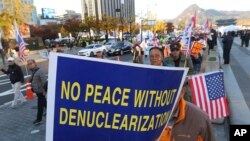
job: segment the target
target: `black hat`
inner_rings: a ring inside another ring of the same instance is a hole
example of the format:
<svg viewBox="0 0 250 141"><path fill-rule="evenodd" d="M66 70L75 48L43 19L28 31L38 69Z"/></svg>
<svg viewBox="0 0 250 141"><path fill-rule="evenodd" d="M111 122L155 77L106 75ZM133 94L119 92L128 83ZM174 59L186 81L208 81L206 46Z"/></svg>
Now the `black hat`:
<svg viewBox="0 0 250 141"><path fill-rule="evenodd" d="M172 44L171 43L170 48L171 50L176 49L180 50L181 46L182 45L178 42L176 42Z"/></svg>

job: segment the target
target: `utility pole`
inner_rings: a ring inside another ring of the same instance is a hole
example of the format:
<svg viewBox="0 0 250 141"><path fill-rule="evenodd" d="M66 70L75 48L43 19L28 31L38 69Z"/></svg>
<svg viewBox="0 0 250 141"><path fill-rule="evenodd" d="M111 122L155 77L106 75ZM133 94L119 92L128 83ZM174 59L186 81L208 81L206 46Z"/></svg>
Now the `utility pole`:
<svg viewBox="0 0 250 141"><path fill-rule="evenodd" d="M121 6L120 17L121 23L122 37L121 36L122 40L123 42L123 7L124 1L121 0Z"/></svg>
<svg viewBox="0 0 250 141"><path fill-rule="evenodd" d="M131 15L132 17L131 6L129 6L129 10L130 16L129 14L130 19L129 17L130 29L130 41L132 44L132 19Z"/></svg>
<svg viewBox="0 0 250 141"><path fill-rule="evenodd" d="M129 20L130 24L130 42L132 42L132 20L130 15L130 22Z"/></svg>
<svg viewBox="0 0 250 141"><path fill-rule="evenodd" d="M142 25L143 27L142 23L143 21L141 16L141 22L140 29L141 39L141 43L143 39L142 30Z"/></svg>

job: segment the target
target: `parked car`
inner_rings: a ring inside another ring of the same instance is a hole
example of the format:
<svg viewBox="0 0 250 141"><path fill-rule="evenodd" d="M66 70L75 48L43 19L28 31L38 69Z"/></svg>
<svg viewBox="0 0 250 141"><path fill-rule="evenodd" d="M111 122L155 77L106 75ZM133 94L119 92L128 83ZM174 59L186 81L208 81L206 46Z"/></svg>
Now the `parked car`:
<svg viewBox="0 0 250 141"><path fill-rule="evenodd" d="M130 53L133 46L135 46L131 43L127 41L122 42L120 41L118 42L113 46L111 48L107 53L109 55L123 55L123 54L128 52Z"/></svg>
<svg viewBox="0 0 250 141"><path fill-rule="evenodd" d="M110 41L106 43L105 44L106 47L108 51L110 50L113 45L114 47L116 43L113 39L112 41Z"/></svg>
<svg viewBox="0 0 250 141"><path fill-rule="evenodd" d="M144 50L144 55L147 56L149 55L149 50L154 47L153 42L149 42L151 41L147 42L146 46ZM162 46L160 45L158 45L158 48L162 48Z"/></svg>
<svg viewBox="0 0 250 141"><path fill-rule="evenodd" d="M92 57L96 55L96 52L101 50L102 52L103 50L103 54L106 54L107 50L105 46L100 44L91 44L85 47L85 48L78 51L78 55L83 56L88 56Z"/></svg>

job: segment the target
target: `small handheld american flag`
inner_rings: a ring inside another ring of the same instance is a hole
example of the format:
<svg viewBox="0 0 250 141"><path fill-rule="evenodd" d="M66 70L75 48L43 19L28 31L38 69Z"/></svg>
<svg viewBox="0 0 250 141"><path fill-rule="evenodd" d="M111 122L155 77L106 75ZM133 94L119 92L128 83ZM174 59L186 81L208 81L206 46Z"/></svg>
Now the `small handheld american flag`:
<svg viewBox="0 0 250 141"><path fill-rule="evenodd" d="M25 56L24 52L26 48L25 45L25 43L19 32L18 27L15 19L14 22L14 27L16 35L16 39L18 43L19 53L19 58L21 62L24 62L25 60Z"/></svg>
<svg viewBox="0 0 250 141"><path fill-rule="evenodd" d="M192 99L194 104L198 106L198 107L209 114L210 119L215 119L225 117L229 115L228 103L225 94L224 83L223 76L223 72L217 71L216 72L208 73L201 74L192 76L189 78L189 82L192 94Z"/></svg>

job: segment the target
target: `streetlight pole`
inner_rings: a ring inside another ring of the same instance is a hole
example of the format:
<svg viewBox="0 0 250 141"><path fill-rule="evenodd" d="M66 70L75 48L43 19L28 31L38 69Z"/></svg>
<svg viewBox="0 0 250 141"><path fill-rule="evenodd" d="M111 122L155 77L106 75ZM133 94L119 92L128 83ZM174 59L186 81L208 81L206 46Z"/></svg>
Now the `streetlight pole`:
<svg viewBox="0 0 250 141"><path fill-rule="evenodd" d="M143 27L142 23L143 21L141 17L141 20L140 30L141 36L141 43L143 39L142 32L142 25Z"/></svg>
<svg viewBox="0 0 250 141"><path fill-rule="evenodd" d="M129 26L130 30L130 41L132 44L132 19L131 15L132 17L131 7L130 5L129 10L129 18L130 28Z"/></svg>
<svg viewBox="0 0 250 141"><path fill-rule="evenodd" d="M123 9L123 3L121 3L121 8L120 15L121 25L122 35L121 39L122 37L122 42L123 40L123 14L122 16L123 12L122 13Z"/></svg>
<svg viewBox="0 0 250 141"><path fill-rule="evenodd" d="M123 14L122 16L123 12L122 13L123 10L124 0L121 0L121 9L120 7L121 10L120 15L122 27L122 42L123 40Z"/></svg>
<svg viewBox="0 0 250 141"><path fill-rule="evenodd" d="M130 24L130 42L132 42L132 20L130 15L130 22L129 20Z"/></svg>
<svg viewBox="0 0 250 141"><path fill-rule="evenodd" d="M121 9L118 8L114 10L117 12L120 12L119 14L120 14L120 23L121 21L121 14L120 13L121 13ZM119 32L119 28L118 27L118 32ZM119 37L119 33L118 34ZM118 17L118 16L117 15L117 17Z"/></svg>

